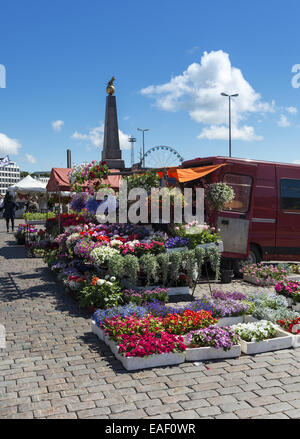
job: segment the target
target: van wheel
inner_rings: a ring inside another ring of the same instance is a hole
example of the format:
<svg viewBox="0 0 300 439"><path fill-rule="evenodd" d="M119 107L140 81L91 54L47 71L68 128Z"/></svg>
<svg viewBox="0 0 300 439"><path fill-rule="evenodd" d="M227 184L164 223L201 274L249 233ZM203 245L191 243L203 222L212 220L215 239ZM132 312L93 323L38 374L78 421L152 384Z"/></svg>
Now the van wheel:
<svg viewBox="0 0 300 439"><path fill-rule="evenodd" d="M249 258L248 256L247 263L252 264L256 264L260 262L261 262L262 259L258 248L254 245L250 245Z"/></svg>

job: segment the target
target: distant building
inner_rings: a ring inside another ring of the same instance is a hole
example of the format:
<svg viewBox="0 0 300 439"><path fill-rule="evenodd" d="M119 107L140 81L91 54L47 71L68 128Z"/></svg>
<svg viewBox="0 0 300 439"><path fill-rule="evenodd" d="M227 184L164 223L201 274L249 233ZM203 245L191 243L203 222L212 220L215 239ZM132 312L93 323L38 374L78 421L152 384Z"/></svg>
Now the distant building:
<svg viewBox="0 0 300 439"><path fill-rule="evenodd" d="M31 174L32 178L36 179L45 183L48 183L50 176L50 171L37 171Z"/></svg>
<svg viewBox="0 0 300 439"><path fill-rule="evenodd" d="M0 167L0 194L3 195L5 194L8 188L19 181L20 181L20 169L18 165L17 166L15 162L11 161L9 165L5 167Z"/></svg>

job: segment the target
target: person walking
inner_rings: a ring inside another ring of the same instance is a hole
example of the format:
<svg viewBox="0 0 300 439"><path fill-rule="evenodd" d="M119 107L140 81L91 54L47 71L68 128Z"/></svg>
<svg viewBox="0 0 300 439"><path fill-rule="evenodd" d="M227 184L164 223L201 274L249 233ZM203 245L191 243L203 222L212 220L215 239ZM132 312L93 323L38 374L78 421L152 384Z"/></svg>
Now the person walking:
<svg viewBox="0 0 300 439"><path fill-rule="evenodd" d="M12 233L14 230L14 226L15 212L18 208L18 204L15 201L12 195L8 192L7 191L4 200L2 209L4 209L3 216L6 219L7 233L9 233L9 219L11 222Z"/></svg>

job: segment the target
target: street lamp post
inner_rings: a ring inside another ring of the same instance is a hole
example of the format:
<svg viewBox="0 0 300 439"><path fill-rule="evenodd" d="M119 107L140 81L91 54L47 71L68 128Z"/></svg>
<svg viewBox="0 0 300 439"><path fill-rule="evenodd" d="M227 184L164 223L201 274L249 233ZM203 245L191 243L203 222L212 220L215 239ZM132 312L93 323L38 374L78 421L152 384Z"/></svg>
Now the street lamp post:
<svg viewBox="0 0 300 439"><path fill-rule="evenodd" d="M131 138L130 136L128 140L129 142L130 144L131 142L131 166L133 166L134 162L134 142L136 142L136 137L135 139L132 135Z"/></svg>
<svg viewBox="0 0 300 439"><path fill-rule="evenodd" d="M237 97L240 95L236 93L236 94L229 95L225 93L221 93L221 95L229 98L229 157L231 157L231 98L233 97Z"/></svg>
<svg viewBox="0 0 300 439"><path fill-rule="evenodd" d="M142 132L143 134L143 143L142 158L142 167L145 167L145 160L144 156L145 152L144 141L144 133L145 131L149 131L149 129L143 129L137 128L137 130Z"/></svg>

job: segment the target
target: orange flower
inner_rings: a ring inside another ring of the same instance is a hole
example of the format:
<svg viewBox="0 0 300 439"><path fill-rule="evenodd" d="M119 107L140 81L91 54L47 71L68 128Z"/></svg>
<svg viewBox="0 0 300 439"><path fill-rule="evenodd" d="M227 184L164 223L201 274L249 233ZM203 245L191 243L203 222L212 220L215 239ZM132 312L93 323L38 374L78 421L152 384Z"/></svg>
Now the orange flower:
<svg viewBox="0 0 300 439"><path fill-rule="evenodd" d="M99 278L95 276L93 276L91 284L95 286L96 285L98 280L99 280Z"/></svg>

